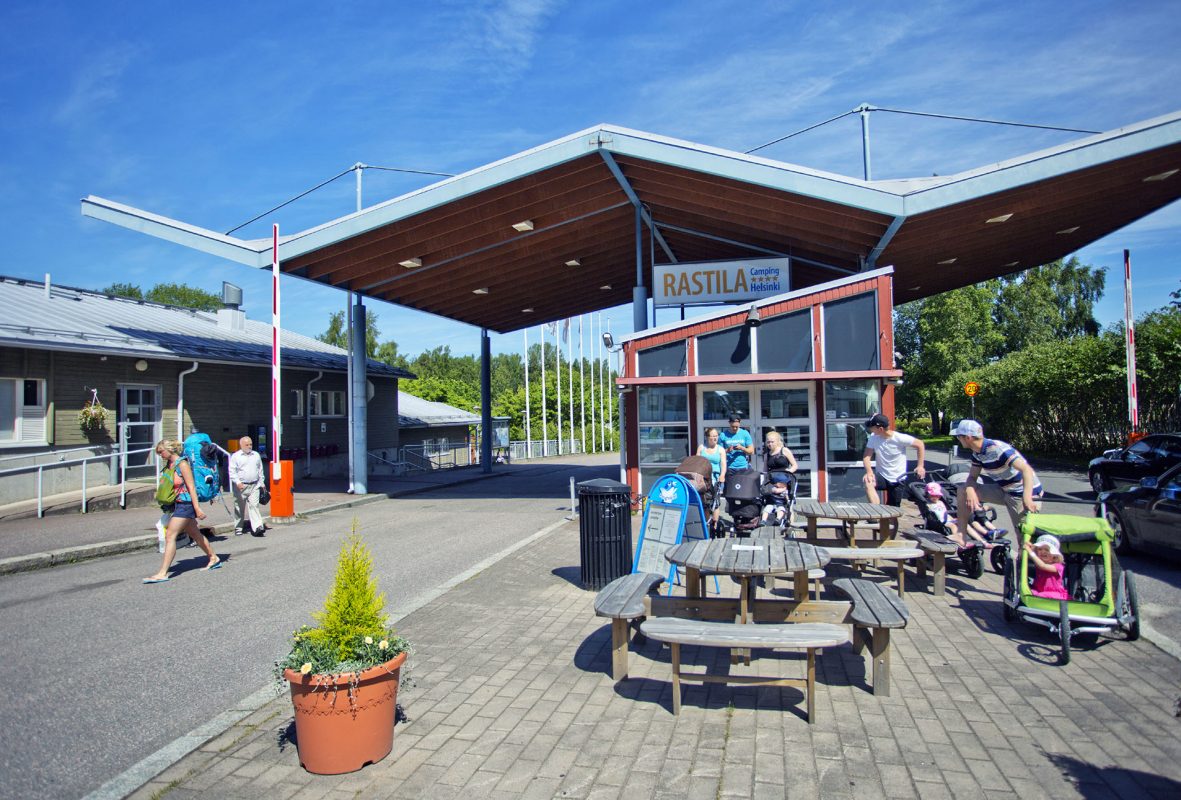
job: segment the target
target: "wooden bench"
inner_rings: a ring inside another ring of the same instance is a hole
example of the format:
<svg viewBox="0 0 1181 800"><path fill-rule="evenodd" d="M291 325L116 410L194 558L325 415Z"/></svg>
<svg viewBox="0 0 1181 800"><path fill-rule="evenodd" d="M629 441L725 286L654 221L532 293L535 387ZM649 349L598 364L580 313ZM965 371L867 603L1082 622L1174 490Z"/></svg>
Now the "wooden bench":
<svg viewBox="0 0 1181 800"><path fill-rule="evenodd" d="M709 683L790 686L804 689L807 722L814 722L815 657L817 649L849 642L849 632L843 626L825 623L773 624L745 624L729 622L711 622L670 617L656 617L645 620L641 625L641 632L649 638L668 643L671 649L673 714L679 714L681 703L681 679ZM720 675L682 672L680 660L681 644L731 649L736 648L790 649L807 650L806 676L802 679L739 675Z"/></svg>
<svg viewBox="0 0 1181 800"><path fill-rule="evenodd" d="M905 597L905 561L924 558L924 553L920 548L896 544L888 544L881 547L872 548L858 547L823 547L834 561L839 560L845 560L855 562L895 561L897 565L898 584L897 593L900 598Z"/></svg>
<svg viewBox="0 0 1181 800"><path fill-rule="evenodd" d="M909 618L909 611L901 598L883 588L881 584L861 579L842 578L833 582L832 586L853 601L850 616L853 626L853 644L855 652L861 653L868 642L872 659L872 690L875 695L890 696L890 628L905 628Z"/></svg>
<svg viewBox="0 0 1181 800"><path fill-rule="evenodd" d="M632 573L616 579L599 591L595 598L594 607L596 615L612 619L612 679L619 682L627 677L628 659L629 625L636 625L645 615L644 599L651 592L655 591L665 581L666 576L654 573Z"/></svg>
<svg viewBox="0 0 1181 800"><path fill-rule="evenodd" d="M932 531L920 530L905 530L902 535L915 541L920 549L932 559L933 571L933 583L932 590L934 595L941 596L945 594L946 576L946 559L948 555L955 556L960 548L956 542L945 536ZM926 568L925 560L919 560L918 572L920 577L924 577Z"/></svg>

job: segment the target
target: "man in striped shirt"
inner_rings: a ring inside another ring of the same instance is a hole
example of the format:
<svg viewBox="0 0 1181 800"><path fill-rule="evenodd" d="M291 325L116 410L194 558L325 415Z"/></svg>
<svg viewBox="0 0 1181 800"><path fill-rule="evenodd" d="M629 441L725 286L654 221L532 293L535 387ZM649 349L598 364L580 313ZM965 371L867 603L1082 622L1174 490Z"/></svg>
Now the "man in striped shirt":
<svg viewBox="0 0 1181 800"><path fill-rule="evenodd" d="M1033 469L1019 451L1006 442L984 438L982 425L976 420L961 420L953 432L962 447L970 451L971 466L966 481L958 488L957 497L960 518L965 519L985 501L1005 505L1011 518L1015 539L1021 522L1026 513L1039 511L1043 489ZM994 483L977 483L981 472L993 479Z"/></svg>

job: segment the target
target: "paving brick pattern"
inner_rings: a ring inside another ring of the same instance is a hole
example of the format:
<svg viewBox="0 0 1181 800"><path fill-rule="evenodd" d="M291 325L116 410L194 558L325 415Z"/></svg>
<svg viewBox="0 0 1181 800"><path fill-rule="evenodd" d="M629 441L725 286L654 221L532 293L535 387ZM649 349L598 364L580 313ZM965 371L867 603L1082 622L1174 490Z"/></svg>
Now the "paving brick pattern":
<svg viewBox="0 0 1181 800"><path fill-rule="evenodd" d="M349 776L308 775L298 763L289 699L280 696L176 764L132 795L136 798L690 798L1084 798L1181 796L1181 720L1174 716L1180 690L1178 662L1146 642L1104 638L1077 648L1072 664L1058 667L1056 637L1031 625L1004 623L1000 613L1000 578L989 571L979 582L949 575L947 597L935 598L913 576L906 596L913 615L907 629L893 631L892 697L876 697L868 691L866 665L848 646L827 649L819 659L815 724L804 722L802 692L788 688L684 685L682 714L672 716L668 650L650 641L631 653L629 680L611 682L609 621L593 616L593 593L578 588L578 528L572 523L505 559L405 618L398 627L416 645L400 698L411 720L398 726L391 756ZM733 666L719 651L684 648L685 662L723 672L802 676L802 654L758 654L751 667ZM397 586L383 586L396 603ZM723 594L736 589L723 579Z"/></svg>

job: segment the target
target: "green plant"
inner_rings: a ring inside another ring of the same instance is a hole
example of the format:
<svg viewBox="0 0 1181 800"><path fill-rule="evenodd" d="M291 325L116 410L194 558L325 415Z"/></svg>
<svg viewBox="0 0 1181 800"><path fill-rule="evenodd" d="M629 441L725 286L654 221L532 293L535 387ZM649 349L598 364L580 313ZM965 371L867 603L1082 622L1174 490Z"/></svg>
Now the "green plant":
<svg viewBox="0 0 1181 800"><path fill-rule="evenodd" d="M98 400L96 396L92 400L87 402L81 409L79 413L79 424L82 430L87 431L95 431L103 429L106 423L107 411Z"/></svg>
<svg viewBox="0 0 1181 800"><path fill-rule="evenodd" d="M351 534L342 546L338 559L334 583L321 612L312 614L318 626L303 626L293 633L291 650L275 666L276 679L281 680L285 668L306 674L333 676L357 672L384 663L409 650L409 643L388 626L388 616L383 613L385 596L377 591L377 584L372 574L372 558L368 549L357 534L355 521Z"/></svg>

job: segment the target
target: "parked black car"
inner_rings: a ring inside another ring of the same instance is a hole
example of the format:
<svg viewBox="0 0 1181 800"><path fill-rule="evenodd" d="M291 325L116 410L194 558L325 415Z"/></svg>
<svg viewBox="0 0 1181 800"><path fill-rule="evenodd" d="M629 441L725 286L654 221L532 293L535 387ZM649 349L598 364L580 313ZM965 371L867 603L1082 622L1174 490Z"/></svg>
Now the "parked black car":
<svg viewBox="0 0 1181 800"><path fill-rule="evenodd" d="M1177 464L1159 477L1145 477L1136 487L1101 494L1096 505L1096 515L1104 514L1116 533L1115 545L1117 552L1125 553L1140 549L1148 551L1172 551L1172 555L1181 555L1181 464Z"/></svg>
<svg viewBox="0 0 1181 800"><path fill-rule="evenodd" d="M1098 494L1105 491L1138 486L1142 478L1159 476L1172 466L1181 463L1181 433L1151 434L1127 447L1109 450L1089 463L1088 471L1091 487Z"/></svg>

